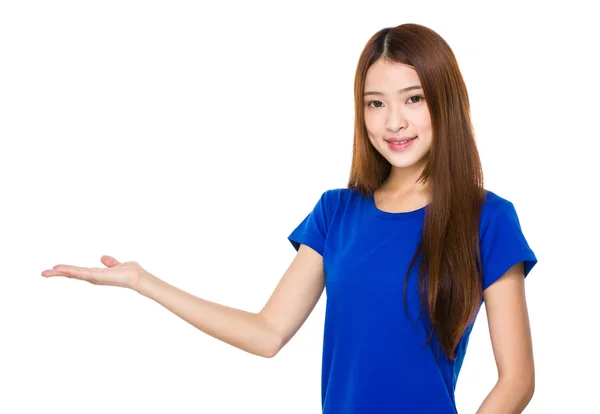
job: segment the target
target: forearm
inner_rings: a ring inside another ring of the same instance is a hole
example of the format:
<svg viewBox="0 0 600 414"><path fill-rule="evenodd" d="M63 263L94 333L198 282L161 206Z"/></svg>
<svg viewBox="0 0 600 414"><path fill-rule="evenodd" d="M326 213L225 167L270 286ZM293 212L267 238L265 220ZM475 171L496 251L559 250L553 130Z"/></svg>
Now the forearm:
<svg viewBox="0 0 600 414"><path fill-rule="evenodd" d="M525 408L529 403L533 395L534 390L533 381L515 380L504 380L500 379L481 405L476 414L521 414Z"/></svg>
<svg viewBox="0 0 600 414"><path fill-rule="evenodd" d="M135 288L138 293L155 301L173 313L203 332L215 338L252 354L268 358L273 356L279 349L278 338L260 314L248 312L242 310L229 307L202 299L171 285L145 271Z"/></svg>

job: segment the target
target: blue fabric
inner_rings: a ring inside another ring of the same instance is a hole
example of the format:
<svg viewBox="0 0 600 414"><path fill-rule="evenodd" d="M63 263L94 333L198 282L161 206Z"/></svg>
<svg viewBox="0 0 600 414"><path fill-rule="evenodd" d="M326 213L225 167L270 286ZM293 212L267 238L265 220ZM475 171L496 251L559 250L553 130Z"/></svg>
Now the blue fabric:
<svg viewBox="0 0 600 414"><path fill-rule="evenodd" d="M421 302L418 290L418 260L410 275L407 287L408 314L404 311L403 294L405 274L422 232L426 208L404 213L383 212L376 207L372 196L364 197L354 190L345 188L325 191L314 208L290 235L288 239L297 251L302 243L323 255L327 297L325 318L321 384L323 414L456 413L454 393L459 372L464 358L473 324L468 328L456 349L457 357L455 361L448 360L442 352L435 334L429 346L424 347L431 326L423 315L418 319ZM513 204L488 190L480 220L480 239L483 286L487 288L518 262L525 261L525 276L529 273L537 261L524 236Z"/></svg>

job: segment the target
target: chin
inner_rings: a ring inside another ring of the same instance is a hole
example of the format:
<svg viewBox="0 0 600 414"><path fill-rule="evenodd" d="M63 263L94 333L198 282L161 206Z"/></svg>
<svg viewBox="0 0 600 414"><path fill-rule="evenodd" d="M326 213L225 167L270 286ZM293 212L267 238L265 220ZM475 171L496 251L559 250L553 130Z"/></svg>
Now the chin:
<svg viewBox="0 0 600 414"><path fill-rule="evenodd" d="M407 169L416 167L419 163L415 161L400 162L396 162L388 160L390 163L392 167L399 169Z"/></svg>
<svg viewBox="0 0 600 414"><path fill-rule="evenodd" d="M395 154L391 155L387 153L384 157L391 165L393 167L401 169L408 168L413 168L422 165L426 163L427 156L419 154L420 155L415 156L415 154L407 154L403 156L399 156Z"/></svg>

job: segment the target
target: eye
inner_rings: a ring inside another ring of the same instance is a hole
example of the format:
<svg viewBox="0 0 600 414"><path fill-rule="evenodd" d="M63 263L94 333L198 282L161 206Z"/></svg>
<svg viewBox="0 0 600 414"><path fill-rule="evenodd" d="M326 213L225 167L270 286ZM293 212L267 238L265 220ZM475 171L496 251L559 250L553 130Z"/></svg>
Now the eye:
<svg viewBox="0 0 600 414"><path fill-rule="evenodd" d="M417 102L413 102L413 103L417 103L425 98L419 95L416 96L412 96L412 97L408 99L410 100L414 98L418 98L419 100Z"/></svg>
<svg viewBox="0 0 600 414"><path fill-rule="evenodd" d="M369 101L367 104L367 106L372 107L380 107L380 105L374 106L371 105L375 103L378 104L382 104L382 102L378 101Z"/></svg>

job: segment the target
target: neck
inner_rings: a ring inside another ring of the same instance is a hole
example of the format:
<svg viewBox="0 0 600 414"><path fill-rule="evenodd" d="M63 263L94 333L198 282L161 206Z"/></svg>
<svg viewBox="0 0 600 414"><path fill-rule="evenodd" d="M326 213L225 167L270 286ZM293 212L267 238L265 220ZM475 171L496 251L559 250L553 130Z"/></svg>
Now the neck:
<svg viewBox="0 0 600 414"><path fill-rule="evenodd" d="M413 193L427 193L428 187L427 183L417 182L423 170L424 166L417 165L406 168L399 168L392 166L388 177L382 184L380 188L385 191L398 195L403 195Z"/></svg>

